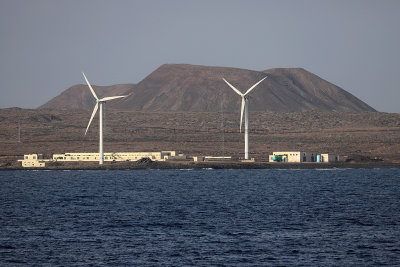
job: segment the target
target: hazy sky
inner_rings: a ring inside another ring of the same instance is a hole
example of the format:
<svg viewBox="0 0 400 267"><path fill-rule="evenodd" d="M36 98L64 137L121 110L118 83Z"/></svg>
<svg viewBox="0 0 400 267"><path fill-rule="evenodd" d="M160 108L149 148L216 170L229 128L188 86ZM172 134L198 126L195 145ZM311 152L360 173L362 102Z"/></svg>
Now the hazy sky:
<svg viewBox="0 0 400 267"><path fill-rule="evenodd" d="M280 67L301 67L341 87L380 111L400 113L400 52L400 0L364 0L266 1L170 0L149 1L49 0L0 0L0 108L12 107L35 108L56 96L72 85L85 82L80 71L85 71L89 80L95 85L109 85L119 83L137 83L161 65L167 63L183 63L214 66L224 66L258 70Z"/></svg>

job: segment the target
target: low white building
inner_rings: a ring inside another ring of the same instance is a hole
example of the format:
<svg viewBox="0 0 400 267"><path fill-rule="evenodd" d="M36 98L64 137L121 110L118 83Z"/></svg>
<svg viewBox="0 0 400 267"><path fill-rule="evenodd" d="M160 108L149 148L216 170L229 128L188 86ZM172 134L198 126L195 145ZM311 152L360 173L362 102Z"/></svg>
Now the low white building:
<svg viewBox="0 0 400 267"><path fill-rule="evenodd" d="M227 161L231 161L234 159L230 156L194 156L193 159L194 162L204 162L202 161L211 162L220 162Z"/></svg>
<svg viewBox="0 0 400 267"><path fill-rule="evenodd" d="M333 154L329 154L325 153L327 154L321 154L321 162L342 162L346 161L347 156L337 155Z"/></svg>
<svg viewBox="0 0 400 267"><path fill-rule="evenodd" d="M42 154L25 154L23 160L17 160L22 163L22 167L46 167L48 162L48 160L44 160Z"/></svg>
<svg viewBox="0 0 400 267"><path fill-rule="evenodd" d="M290 151L289 152L285 151L283 152L273 152L273 154L269 156L269 162L292 162L296 163L305 162L316 162L317 160L317 154L316 152L312 152Z"/></svg>
<svg viewBox="0 0 400 267"><path fill-rule="evenodd" d="M293 151L291 152L273 152L273 154L269 156L269 162L290 162L294 163L309 162L334 162L345 161L345 157L326 153L322 154L317 152L309 152Z"/></svg>
<svg viewBox="0 0 400 267"><path fill-rule="evenodd" d="M143 158L148 158L154 161L163 161L173 159L177 157L181 158L185 156L183 154L179 154L175 151L162 151L160 152L122 152L108 153L104 153L104 161L137 161ZM71 162L72 161L88 161L86 162L95 161L99 161L99 153L64 153L62 154L53 154L53 161Z"/></svg>
<svg viewBox="0 0 400 267"><path fill-rule="evenodd" d="M22 167L47 167L49 162L91 162L99 160L99 153L64 153L62 154L53 154L52 159L43 159L42 154L28 154L24 155L24 160L17 160L22 163ZM163 151L159 152L124 152L108 153L104 153L104 161L137 161L144 158L149 158L153 161L180 160L188 158L182 153L179 153L175 151Z"/></svg>

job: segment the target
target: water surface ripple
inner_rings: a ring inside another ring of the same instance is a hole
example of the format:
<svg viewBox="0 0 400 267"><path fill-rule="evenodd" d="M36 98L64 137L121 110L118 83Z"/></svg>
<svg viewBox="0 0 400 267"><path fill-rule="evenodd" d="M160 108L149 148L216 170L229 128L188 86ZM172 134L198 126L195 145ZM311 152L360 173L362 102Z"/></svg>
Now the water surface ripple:
<svg viewBox="0 0 400 267"><path fill-rule="evenodd" d="M0 266L28 265L67 266L73 265L116 266L136 265L156 266L160 265L173 266L191 265L202 266L224 265L231 266L280 266L284 265L309 266L368 266L385 265L392 266L400 264L400 169L352 170L145 170L121 171L0 171Z"/></svg>

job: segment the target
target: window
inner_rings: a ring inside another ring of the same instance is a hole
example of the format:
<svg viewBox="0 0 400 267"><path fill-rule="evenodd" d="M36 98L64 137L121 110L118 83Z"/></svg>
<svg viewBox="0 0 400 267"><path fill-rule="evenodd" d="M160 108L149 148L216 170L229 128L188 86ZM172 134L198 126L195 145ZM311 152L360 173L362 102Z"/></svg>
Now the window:
<svg viewBox="0 0 400 267"><path fill-rule="evenodd" d="M25 159L28 159L28 156L25 156Z"/></svg>

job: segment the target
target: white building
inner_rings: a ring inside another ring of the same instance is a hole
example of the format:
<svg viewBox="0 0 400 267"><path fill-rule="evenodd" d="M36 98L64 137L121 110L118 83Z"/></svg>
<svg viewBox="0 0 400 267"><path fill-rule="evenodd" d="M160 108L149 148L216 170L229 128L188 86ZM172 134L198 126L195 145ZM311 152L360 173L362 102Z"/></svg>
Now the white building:
<svg viewBox="0 0 400 267"><path fill-rule="evenodd" d="M345 157L326 153L325 154L321 154L317 152L309 152L294 151L290 152L273 152L273 154L269 156L269 162L291 162L295 163L306 162L332 162L345 161Z"/></svg>
<svg viewBox="0 0 400 267"><path fill-rule="evenodd" d="M269 161L272 162L294 162L298 163L303 162L316 162L317 160L317 153L315 152L306 152L296 151L292 151L290 152L273 152L273 154L269 156Z"/></svg>
<svg viewBox="0 0 400 267"><path fill-rule="evenodd" d="M162 151L160 152L122 152L108 153L104 153L104 161L137 161L143 158L149 158L153 161L163 161L173 159L177 157L181 158L186 157L182 154L180 154L175 151ZM93 161L99 161L99 153L64 153L62 154L53 154L53 161L64 161L68 162L75 161L84 161L88 162Z"/></svg>
<svg viewBox="0 0 400 267"><path fill-rule="evenodd" d="M44 160L42 154L25 154L23 160L17 160L22 163L22 167L46 167L47 164L49 160Z"/></svg>
<svg viewBox="0 0 400 267"><path fill-rule="evenodd" d="M24 160L17 160L22 163L22 167L46 167L49 162L95 162L99 160L99 153L65 153L61 154L53 154L52 159L43 159L42 154L28 154L24 155ZM124 152L108 153L104 153L104 160L109 162L114 161L137 161L143 158L149 158L153 161L180 160L188 159L185 154L174 151L162 151L160 152Z"/></svg>

